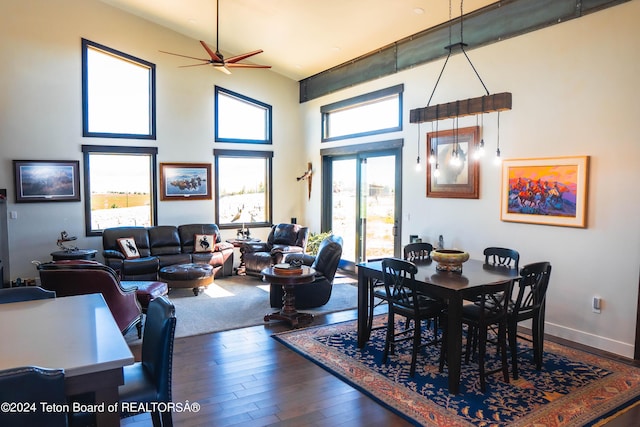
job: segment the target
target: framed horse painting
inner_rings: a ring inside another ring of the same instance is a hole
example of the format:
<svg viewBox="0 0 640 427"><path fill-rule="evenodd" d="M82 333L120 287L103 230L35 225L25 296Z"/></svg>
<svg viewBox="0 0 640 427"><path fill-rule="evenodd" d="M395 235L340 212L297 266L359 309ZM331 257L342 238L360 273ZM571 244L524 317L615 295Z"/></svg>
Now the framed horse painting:
<svg viewBox="0 0 640 427"><path fill-rule="evenodd" d="M502 165L501 198L501 220L506 221L583 228L587 228L587 205L589 156L504 160Z"/></svg>

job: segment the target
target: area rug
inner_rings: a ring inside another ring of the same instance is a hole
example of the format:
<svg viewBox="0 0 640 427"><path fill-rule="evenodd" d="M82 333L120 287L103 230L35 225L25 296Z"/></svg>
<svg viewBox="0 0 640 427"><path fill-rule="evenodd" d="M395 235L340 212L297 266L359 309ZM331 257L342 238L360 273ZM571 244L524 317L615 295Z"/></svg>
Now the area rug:
<svg viewBox="0 0 640 427"><path fill-rule="evenodd" d="M177 319L176 330L176 337L183 337L265 324L264 315L275 311L269 304L269 284L264 282L259 278L251 276L231 276L218 279L198 296L194 296L192 289L171 289L168 296L175 306ZM357 293L356 280L346 276L337 275L335 279L330 299L326 305L304 311L316 315L357 308ZM129 344L140 343L135 328L124 337Z"/></svg>
<svg viewBox="0 0 640 427"><path fill-rule="evenodd" d="M540 426L549 427L570 426L574 427L591 426L640 400L640 369L618 362L545 341L544 368L537 372L530 356L522 355L519 360L519 379L508 384L502 381L502 374L487 377L486 394L480 391L477 366L473 361L462 366L460 394L454 396L448 392L446 367L443 373L438 372L439 347L428 346L420 354L415 376L409 377L411 354L409 341L406 348L398 347L385 366L381 364L386 328L373 330L371 339L363 350L357 347L356 321L309 328L276 334L274 338L353 386L415 425L444 427L461 426ZM374 326L386 325L386 315L375 316Z"/></svg>

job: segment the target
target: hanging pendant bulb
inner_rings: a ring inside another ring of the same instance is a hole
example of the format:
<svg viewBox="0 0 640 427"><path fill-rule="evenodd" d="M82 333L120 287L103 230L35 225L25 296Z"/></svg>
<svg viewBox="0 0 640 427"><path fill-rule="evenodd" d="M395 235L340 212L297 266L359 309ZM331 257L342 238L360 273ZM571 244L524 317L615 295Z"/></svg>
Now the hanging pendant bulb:
<svg viewBox="0 0 640 427"><path fill-rule="evenodd" d="M432 146L435 145L437 149L438 137L439 123L437 119L438 119L438 114L439 112L437 107L436 109L436 116L435 127L436 125L435 133L435 137L432 141L432 145L430 150L430 154L429 161L432 165L435 165L437 161L437 158L436 149Z"/></svg>
<svg viewBox="0 0 640 427"><path fill-rule="evenodd" d="M420 172L422 169L421 163L420 160L420 123L418 126L417 149L417 159L415 168L416 172Z"/></svg>
<svg viewBox="0 0 640 427"><path fill-rule="evenodd" d="M434 173L433 171L433 176L435 177L439 177L440 175L439 165L440 164L436 163Z"/></svg>
<svg viewBox="0 0 640 427"><path fill-rule="evenodd" d="M480 126L479 127L480 138L480 142L475 146L473 158L477 161L481 159L485 154L485 149L484 145L485 145L483 137L483 131L484 127L483 122L484 114L482 114L482 121ZM476 116L476 126L478 126L478 116Z"/></svg>
<svg viewBox="0 0 640 427"><path fill-rule="evenodd" d="M501 163L502 159L501 160L500 145L500 113L498 110L497 117L497 143L496 156L494 160L494 163L498 165Z"/></svg>

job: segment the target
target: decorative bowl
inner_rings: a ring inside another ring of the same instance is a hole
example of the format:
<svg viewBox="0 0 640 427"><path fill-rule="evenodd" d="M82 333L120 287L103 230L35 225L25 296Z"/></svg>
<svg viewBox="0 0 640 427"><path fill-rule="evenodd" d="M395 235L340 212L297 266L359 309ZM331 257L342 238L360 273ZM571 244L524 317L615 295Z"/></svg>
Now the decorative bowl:
<svg viewBox="0 0 640 427"><path fill-rule="evenodd" d="M436 270L443 271L455 272L462 273L462 264L469 259L469 254L464 251L452 249L436 249L431 252L431 258L437 262Z"/></svg>

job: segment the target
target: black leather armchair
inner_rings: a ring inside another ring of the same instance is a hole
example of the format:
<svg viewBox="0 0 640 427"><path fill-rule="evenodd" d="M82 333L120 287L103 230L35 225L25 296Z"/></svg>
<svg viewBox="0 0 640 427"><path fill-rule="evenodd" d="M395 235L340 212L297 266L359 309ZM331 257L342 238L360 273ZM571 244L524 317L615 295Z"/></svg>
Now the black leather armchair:
<svg viewBox="0 0 640 427"><path fill-rule="evenodd" d="M308 227L303 227L297 224L278 224L273 226L268 237L266 242L252 243L245 244L241 249L246 269L246 273L255 276L260 276L263 269L285 261L289 255L295 253L304 254L307 244L309 232Z"/></svg>
<svg viewBox="0 0 640 427"><path fill-rule="evenodd" d="M327 303L330 298L334 279L342 253L343 240L340 236L331 235L323 240L319 247L317 256L305 254L292 254L287 257L287 261L297 258L302 260L304 265L310 266L316 270L316 275L314 280L311 284L297 285L295 288L296 308L303 309L319 307ZM283 293L282 286L272 284L270 288L270 301L271 307L278 308L282 308L282 301Z"/></svg>

